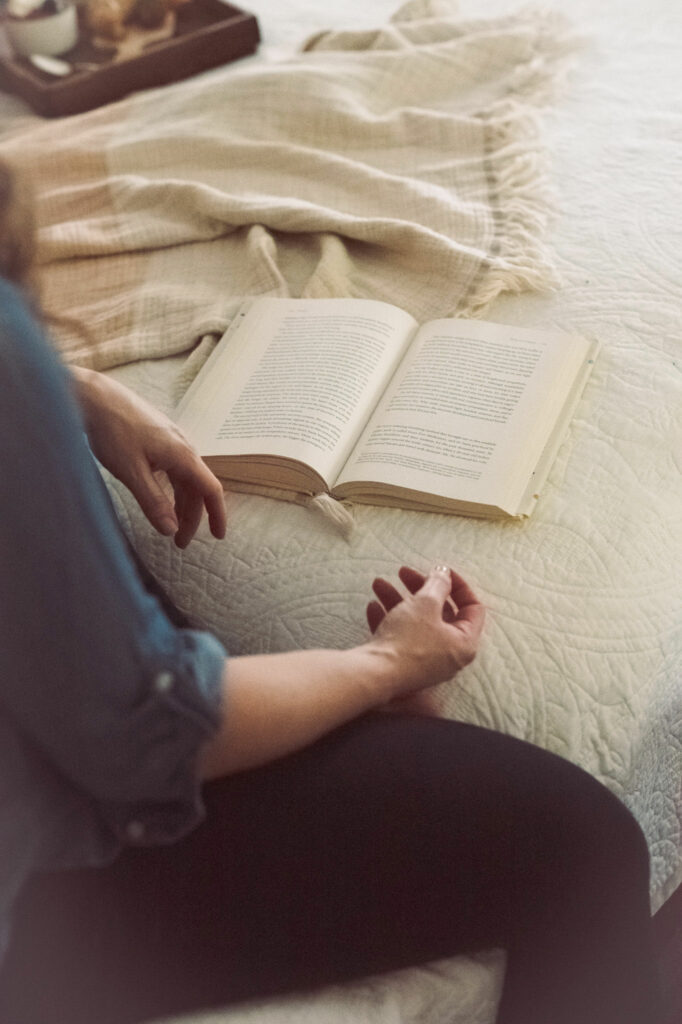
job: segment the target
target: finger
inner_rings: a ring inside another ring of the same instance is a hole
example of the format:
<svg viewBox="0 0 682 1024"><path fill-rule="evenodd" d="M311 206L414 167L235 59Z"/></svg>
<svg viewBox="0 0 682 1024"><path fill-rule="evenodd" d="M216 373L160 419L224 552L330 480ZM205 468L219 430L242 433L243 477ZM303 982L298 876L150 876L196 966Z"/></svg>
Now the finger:
<svg viewBox="0 0 682 1024"><path fill-rule="evenodd" d="M411 593L415 594L420 590L424 583L426 578L423 574L407 566L403 566L399 571L399 575L402 581ZM450 599L446 599L443 608L442 617L445 622L450 623L454 622L457 614L452 602Z"/></svg>
<svg viewBox="0 0 682 1024"><path fill-rule="evenodd" d="M389 611L403 600L401 593L391 584L387 581L381 578L376 578L372 584L372 589L385 609Z"/></svg>
<svg viewBox="0 0 682 1024"><path fill-rule="evenodd" d="M407 566L403 566L399 571L399 576L402 581L410 592L414 594L420 590L424 583L427 577L422 573ZM446 571L452 573L452 571L443 565L441 568Z"/></svg>
<svg viewBox="0 0 682 1024"><path fill-rule="evenodd" d="M478 602L459 608L454 623L459 630L465 633L473 641L477 641L481 634L485 620L485 609L483 605Z"/></svg>
<svg viewBox="0 0 682 1024"><path fill-rule="evenodd" d="M472 638L477 639L481 632L485 621L485 609L483 605L463 578L453 571L451 572L452 580L452 599L457 609L456 624L464 627Z"/></svg>
<svg viewBox="0 0 682 1024"><path fill-rule="evenodd" d="M151 524L164 536L175 534L179 525L172 501L163 489L146 462L131 467L131 477L130 488L145 515Z"/></svg>
<svg viewBox="0 0 682 1024"><path fill-rule="evenodd" d="M485 609L467 582L457 573L453 570L443 566L438 568L449 574L451 583L449 599L445 601L443 609L443 619L450 624L454 624L474 642L479 639L485 620Z"/></svg>
<svg viewBox="0 0 682 1024"><path fill-rule="evenodd" d="M225 536L227 523L224 492L220 482L195 452L190 449L185 455L186 462L166 469L175 490L189 493L194 492L199 496L208 514L210 531L216 538L221 539Z"/></svg>
<svg viewBox="0 0 682 1024"><path fill-rule="evenodd" d="M426 578L424 574L417 571L407 566L400 567L398 574L401 580L409 591L414 595L422 587Z"/></svg>
<svg viewBox="0 0 682 1024"><path fill-rule="evenodd" d="M176 493L176 502L175 507L179 523L179 528L175 536L175 543L180 549L187 546L196 532L201 521L204 506L203 497L195 492L189 492L182 490Z"/></svg>
<svg viewBox="0 0 682 1024"><path fill-rule="evenodd" d="M479 600L467 582L457 573L453 570L450 570L451 580L451 595L455 604L460 608L469 605L480 605Z"/></svg>
<svg viewBox="0 0 682 1024"><path fill-rule="evenodd" d="M202 461L197 456L198 461L190 478L184 481L185 486L197 491L200 495L207 512L211 532L216 538L221 539L225 536L227 521L223 488L220 482Z"/></svg>
<svg viewBox="0 0 682 1024"><path fill-rule="evenodd" d="M446 599L451 596L452 584L452 572L448 567L442 566L438 566L430 570L419 592L425 596L432 597L444 603Z"/></svg>
<svg viewBox="0 0 682 1024"><path fill-rule="evenodd" d="M205 495L204 499L209 521L209 525L212 535L218 539L222 539L225 537L227 525L227 517L225 505L225 495L221 484L219 494L213 491Z"/></svg>
<svg viewBox="0 0 682 1024"><path fill-rule="evenodd" d="M366 613L367 619L370 631L373 635L385 617L385 612L383 607L376 601L372 601L367 604Z"/></svg>

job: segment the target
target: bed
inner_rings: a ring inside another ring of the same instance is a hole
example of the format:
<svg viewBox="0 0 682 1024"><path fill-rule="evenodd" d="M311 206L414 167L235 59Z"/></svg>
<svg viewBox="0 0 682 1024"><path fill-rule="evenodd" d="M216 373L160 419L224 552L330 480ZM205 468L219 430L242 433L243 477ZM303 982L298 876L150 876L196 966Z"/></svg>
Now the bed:
<svg viewBox="0 0 682 1024"><path fill-rule="evenodd" d="M424 93L443 146L421 170L433 188L415 204L430 237L396 235L391 211L364 236L346 207L326 222L307 200L267 221L274 204L214 206L202 180L200 236L193 235L148 192L179 174L141 152L152 119L192 136L198 89L225 90L226 104L255 77L277 73L309 36L307 73L348 72L357 50L373 58L395 42L395 0L351 1L323 11L309 0L252 1L264 38L258 54L155 95L153 103L120 110L128 125L125 151L112 142L109 110L63 122L60 133L117 183L117 217L153 210L131 245L135 260L121 261L121 229L93 182L67 175L68 143L49 168L38 164L55 130L10 97L3 97L3 150L33 172L43 189L41 252L49 299L81 297L97 329L94 348L68 332L60 336L67 357L104 368L170 412L246 293L295 294L316 279L308 294L331 294L340 284L362 295L373 281L383 297L409 305L421 317L466 313L514 325L575 331L599 338L603 348L537 506L529 521L503 523L358 506L342 526L314 508L252 494L228 494L229 535L218 543L206 531L182 554L151 530L121 486L109 481L126 530L149 565L193 621L214 631L233 653L353 644L365 636L364 608L372 578L408 563L421 569L446 560L458 568L485 600L490 612L480 656L456 680L439 688L442 713L523 737L570 759L597 776L631 808L647 836L652 862L651 904L656 913L682 882L682 357L679 344L682 301L682 67L679 61L682 12L672 0L553 3L536 22L511 0L489 0L483 16L470 0L409 4L411 54L421 48L430 60L454 44L479 122L502 108L509 131L491 156L498 191L491 212L477 206L481 182L471 184L472 234L454 255L453 272L469 286L444 289L443 279L420 268L419 259L441 259L427 207L448 179L444 107ZM192 1024L342 1024L346 1021L416 1024L492 1024L504 965L504 952L495 950L315 992L192 1017ZM477 41L476 61L496 53L499 76L475 77L472 52L461 49L473 35ZM141 263L159 286L129 301L131 283ZM393 139L393 178L419 177ZM494 242L501 207L519 214ZM239 279L247 247L257 252L254 271ZM189 265L201 266L178 299L178 284ZM387 82L381 77L366 94L376 105ZM418 109L421 77L409 80L415 98L403 107ZM393 260L390 280L376 269L383 258ZM347 242L339 272L338 236ZM514 42L502 57L501 36ZM80 208L92 215L84 232Z"/></svg>

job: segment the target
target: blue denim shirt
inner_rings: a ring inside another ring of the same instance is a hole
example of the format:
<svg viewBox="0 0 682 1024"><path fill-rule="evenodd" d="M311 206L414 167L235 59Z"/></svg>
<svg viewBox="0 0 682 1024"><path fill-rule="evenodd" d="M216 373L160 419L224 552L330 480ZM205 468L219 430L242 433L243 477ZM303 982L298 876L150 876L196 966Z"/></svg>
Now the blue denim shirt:
<svg viewBox="0 0 682 1024"><path fill-rule="evenodd" d="M13 902L31 871L100 864L112 859L123 844L170 843L197 825L203 813L195 762L200 745L217 727L225 650L208 633L172 626L156 600L143 588L115 519L98 469L90 453L66 373L16 289L0 279L0 956L7 943Z"/></svg>

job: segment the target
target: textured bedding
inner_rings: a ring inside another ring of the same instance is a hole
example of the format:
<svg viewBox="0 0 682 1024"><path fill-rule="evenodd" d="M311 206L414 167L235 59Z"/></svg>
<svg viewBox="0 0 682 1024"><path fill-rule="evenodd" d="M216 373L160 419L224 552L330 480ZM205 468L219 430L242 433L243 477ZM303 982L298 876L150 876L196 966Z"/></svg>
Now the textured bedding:
<svg viewBox="0 0 682 1024"><path fill-rule="evenodd" d="M584 40L565 82L541 116L541 134L549 156L557 214L549 227L537 225L554 254L558 280L553 290L498 295L485 309L486 318L531 327L549 326L599 336L603 349L535 512L528 522L504 524L357 506L347 535L309 509L252 495L228 495L229 535L220 543L205 532L182 554L153 533L123 490L112 484L124 524L151 568L195 621L213 630L233 653L353 644L365 636L364 608L374 574L393 574L403 562L421 568L446 560L458 568L486 601L490 615L478 660L439 691L444 713L531 740L576 762L599 778L630 806L646 833L652 857L652 907L657 909L682 879L682 354L679 337L682 300L682 66L679 61L682 14L674 0L606 0L601 5L575 0L565 12ZM338 1024L370 1020L379 1024L492 1024L504 955L494 951L301 996L196 1017L212 1024ZM394 3L345 3L335 14L303 0L248 4L261 18L266 44L260 62L290 51L308 34L331 24L376 28L392 14ZM135 362L110 371L169 411L196 367L196 356L179 355ZM548 253L539 246L533 288L553 279ZM490 0L485 17L515 10L511 0Z"/></svg>

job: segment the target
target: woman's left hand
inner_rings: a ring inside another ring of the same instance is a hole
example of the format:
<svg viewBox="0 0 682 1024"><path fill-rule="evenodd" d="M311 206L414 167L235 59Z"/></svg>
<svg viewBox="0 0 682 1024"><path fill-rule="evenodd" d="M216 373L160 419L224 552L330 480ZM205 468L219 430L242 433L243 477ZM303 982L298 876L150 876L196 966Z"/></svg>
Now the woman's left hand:
<svg viewBox="0 0 682 1024"><path fill-rule="evenodd" d="M225 537L226 517L222 486L172 421L125 386L98 372L79 368L72 368L78 400L82 408L91 448L98 461L132 492L149 521L162 535L173 536L178 547L185 548L196 532L205 507L211 531L216 538ZM167 481L172 489L170 497Z"/></svg>

